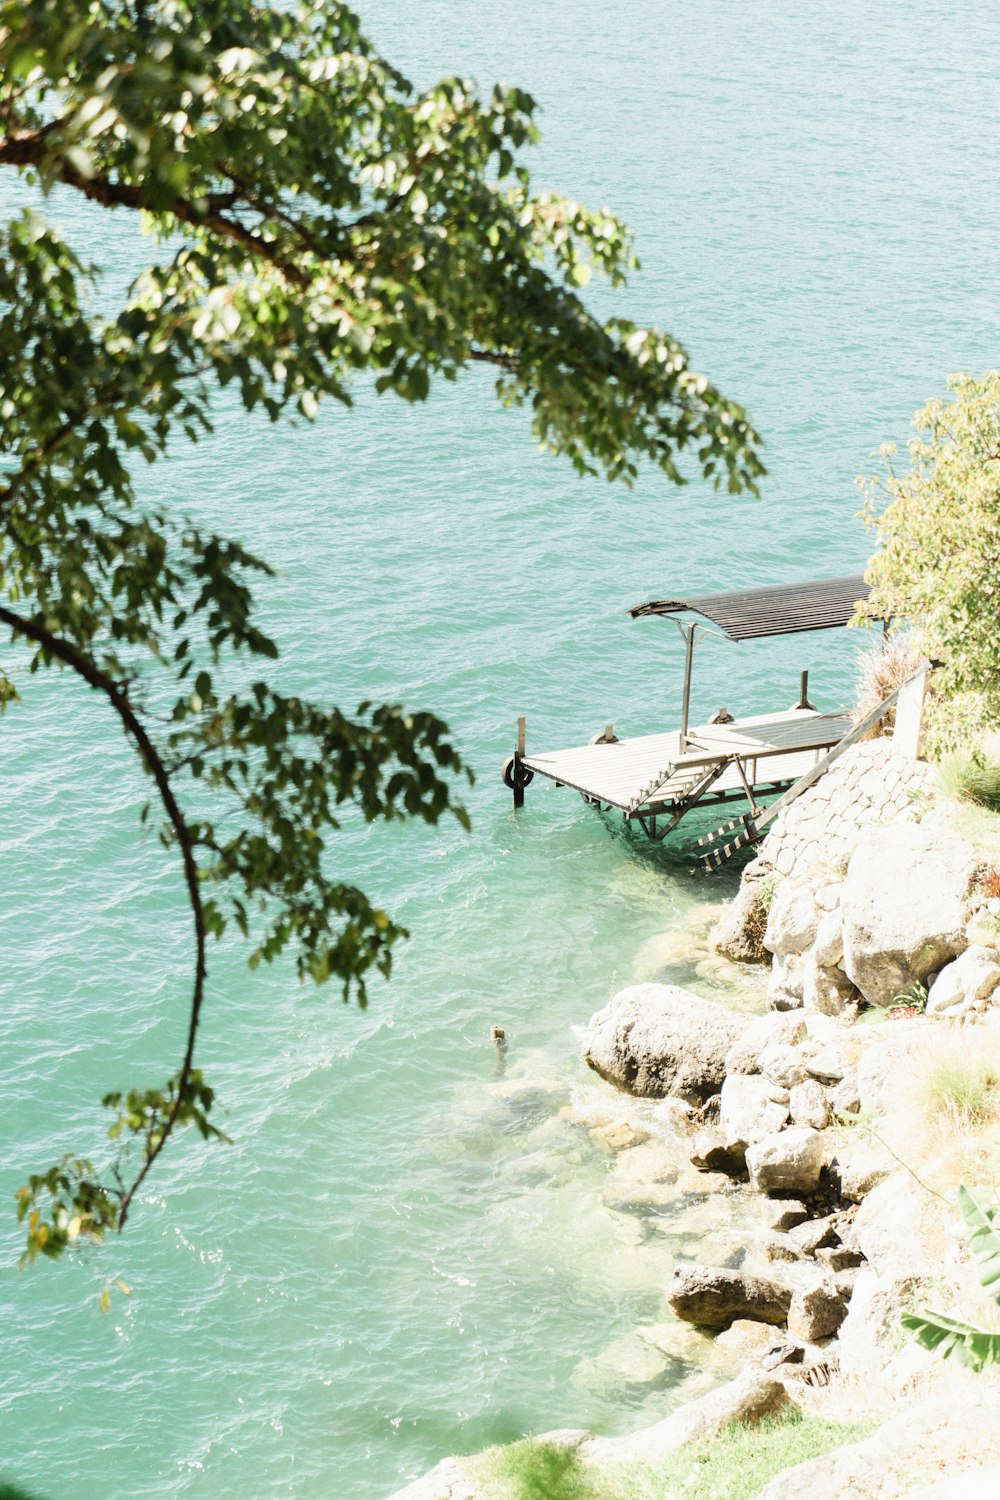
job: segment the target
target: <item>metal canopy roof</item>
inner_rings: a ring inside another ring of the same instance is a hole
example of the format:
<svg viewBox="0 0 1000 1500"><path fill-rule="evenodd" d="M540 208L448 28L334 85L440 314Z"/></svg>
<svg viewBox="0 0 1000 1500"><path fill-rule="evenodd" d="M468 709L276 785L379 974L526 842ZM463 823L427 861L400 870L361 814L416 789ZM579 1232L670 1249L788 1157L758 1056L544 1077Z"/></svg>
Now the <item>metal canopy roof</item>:
<svg viewBox="0 0 1000 1500"><path fill-rule="evenodd" d="M628 612L632 618L654 615L671 615L692 611L710 620L734 641L843 626L853 617L857 602L868 598L870 587L860 573L826 580L695 596L684 599L653 600L632 608Z"/></svg>

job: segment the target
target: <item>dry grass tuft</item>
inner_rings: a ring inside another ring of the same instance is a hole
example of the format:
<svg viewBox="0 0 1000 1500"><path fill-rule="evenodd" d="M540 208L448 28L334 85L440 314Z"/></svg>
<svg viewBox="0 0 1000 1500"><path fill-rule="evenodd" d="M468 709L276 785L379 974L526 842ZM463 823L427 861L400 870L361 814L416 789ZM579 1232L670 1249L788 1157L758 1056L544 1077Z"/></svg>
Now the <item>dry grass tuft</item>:
<svg viewBox="0 0 1000 1500"><path fill-rule="evenodd" d="M919 666L924 657L914 651L906 635L894 635L870 648L862 657L859 671L857 704L850 715L856 723L873 710ZM895 719L895 710L890 710L886 717L867 734L865 739L873 739L891 733Z"/></svg>
<svg viewBox="0 0 1000 1500"><path fill-rule="evenodd" d="M898 1077L887 1117L881 1127L892 1148L940 1191L948 1192L964 1179L971 1187L989 1177L1000 1140L1000 1038L992 1027L947 1027Z"/></svg>

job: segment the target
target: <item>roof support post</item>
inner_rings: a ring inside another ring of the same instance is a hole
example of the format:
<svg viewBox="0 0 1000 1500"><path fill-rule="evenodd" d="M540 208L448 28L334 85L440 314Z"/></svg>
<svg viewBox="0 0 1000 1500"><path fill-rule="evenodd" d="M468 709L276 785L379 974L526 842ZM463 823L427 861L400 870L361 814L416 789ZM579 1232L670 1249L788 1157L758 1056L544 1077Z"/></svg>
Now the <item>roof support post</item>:
<svg viewBox="0 0 1000 1500"><path fill-rule="evenodd" d="M693 623L681 627L685 638L685 660L680 735L680 752L684 753L687 748L693 654L696 627Z"/></svg>

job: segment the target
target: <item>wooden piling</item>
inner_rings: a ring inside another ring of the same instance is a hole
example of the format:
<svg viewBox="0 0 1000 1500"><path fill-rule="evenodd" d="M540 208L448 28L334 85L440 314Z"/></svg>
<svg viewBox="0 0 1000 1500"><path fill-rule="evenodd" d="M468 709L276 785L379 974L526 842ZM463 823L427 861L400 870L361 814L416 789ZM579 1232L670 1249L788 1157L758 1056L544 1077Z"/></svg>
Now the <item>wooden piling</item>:
<svg viewBox="0 0 1000 1500"><path fill-rule="evenodd" d="M524 806L524 784L522 772L522 763L525 752L526 736L526 721L525 716L519 716L517 723L517 736L514 754L513 777L513 805L516 810Z"/></svg>

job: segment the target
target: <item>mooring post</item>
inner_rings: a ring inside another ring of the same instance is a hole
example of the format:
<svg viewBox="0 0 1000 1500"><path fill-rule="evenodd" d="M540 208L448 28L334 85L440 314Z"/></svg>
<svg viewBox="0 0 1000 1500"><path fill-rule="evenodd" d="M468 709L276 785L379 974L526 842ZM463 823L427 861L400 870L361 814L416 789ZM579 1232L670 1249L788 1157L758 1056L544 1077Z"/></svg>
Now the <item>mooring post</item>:
<svg viewBox="0 0 1000 1500"><path fill-rule="evenodd" d="M682 753L687 749L687 734L689 718L690 696L695 626L690 624L685 630L686 641L684 679L681 715L680 740L679 748Z"/></svg>
<svg viewBox="0 0 1000 1500"><path fill-rule="evenodd" d="M800 693L798 701L793 707L796 710L809 710L816 711L815 705L810 702L808 695L808 680L809 674L808 669L800 672Z"/></svg>
<svg viewBox="0 0 1000 1500"><path fill-rule="evenodd" d="M517 737L514 755L513 778L513 805L516 810L524 805L524 785L521 768L525 752L526 732L526 721L525 716L519 716L517 723Z"/></svg>

